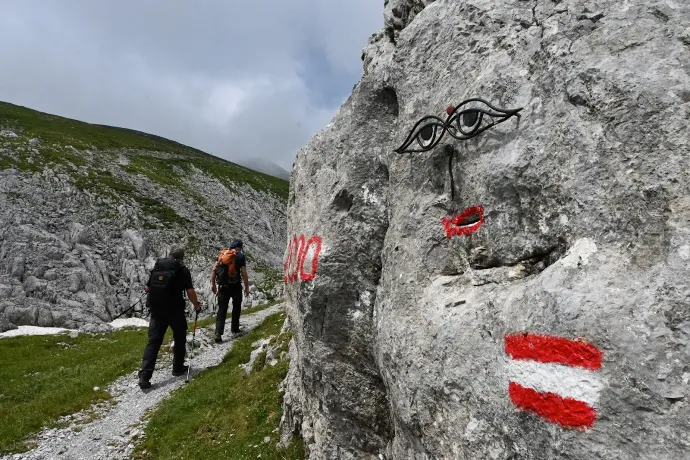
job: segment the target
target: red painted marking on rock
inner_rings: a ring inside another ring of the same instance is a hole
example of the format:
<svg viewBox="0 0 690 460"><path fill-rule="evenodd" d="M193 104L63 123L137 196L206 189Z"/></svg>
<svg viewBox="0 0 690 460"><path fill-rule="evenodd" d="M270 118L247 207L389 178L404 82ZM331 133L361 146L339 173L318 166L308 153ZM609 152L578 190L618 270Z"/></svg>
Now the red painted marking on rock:
<svg viewBox="0 0 690 460"><path fill-rule="evenodd" d="M511 400L518 408L535 413L552 423L556 423L565 428L587 428L592 426L597 417L595 406L601 386L594 372L602 368L602 352L594 346L581 340L573 340L560 337L526 333L517 333L505 335L505 351L512 359L509 368L511 373L508 391Z"/></svg>
<svg viewBox="0 0 690 460"><path fill-rule="evenodd" d="M299 249L297 259L297 263L296 276L300 276L298 275L301 274L305 256L306 256L307 248L305 241L306 241L306 237L302 233L298 240L298 245Z"/></svg>
<svg viewBox="0 0 690 460"><path fill-rule="evenodd" d="M571 340L560 337L523 333L505 335L505 353L517 360L532 360L544 363L556 363L571 366L575 366L593 370L601 369L602 359L602 352L589 343L578 340Z"/></svg>
<svg viewBox="0 0 690 460"><path fill-rule="evenodd" d="M517 407L537 414L549 421L570 428L588 428L592 427L597 417L595 409L581 401L570 398L564 398L557 394L548 392L546 393L540 393L530 388L526 388L514 382L510 382L509 387L509 394L512 401Z"/></svg>
<svg viewBox="0 0 690 460"><path fill-rule="evenodd" d="M305 235L301 234L298 238L295 234L289 242L286 259L284 263L284 283L290 283L298 281L309 281L314 279L318 268L318 260L322 245L322 239L318 236L312 236L307 241ZM305 259L311 246L314 246L314 252L311 263L311 269L309 273L305 273L304 268Z"/></svg>
<svg viewBox="0 0 690 460"><path fill-rule="evenodd" d="M316 272L318 268L318 258L321 250L322 244L322 239L318 236L312 236L308 241L304 247L303 255L302 255L300 267L300 276L303 281L309 281L315 278ZM305 273L303 265L308 251L312 244L312 243L316 243L314 254L312 258L312 265L310 273Z"/></svg>
<svg viewBox="0 0 690 460"><path fill-rule="evenodd" d="M471 206L463 211L463 212L451 218L443 216L442 221L448 239L454 236L467 236L477 231L484 224L484 211L482 206ZM471 216L478 216L478 221L470 225L466 225L465 223Z"/></svg>
<svg viewBox="0 0 690 460"><path fill-rule="evenodd" d="M449 105L446 109L446 113L450 116L453 112L455 109L455 107L451 105Z"/></svg>
<svg viewBox="0 0 690 460"><path fill-rule="evenodd" d="M284 281L287 283L296 281L298 276L299 258L299 254L300 250L299 241L296 236L293 236L288 245L287 256L286 262L284 264Z"/></svg>

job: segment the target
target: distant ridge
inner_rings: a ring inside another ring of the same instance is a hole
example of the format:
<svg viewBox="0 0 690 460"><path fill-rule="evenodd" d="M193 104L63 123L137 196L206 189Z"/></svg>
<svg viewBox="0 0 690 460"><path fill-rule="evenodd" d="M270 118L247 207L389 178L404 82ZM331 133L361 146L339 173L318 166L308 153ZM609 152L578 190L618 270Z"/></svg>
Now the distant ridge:
<svg viewBox="0 0 690 460"><path fill-rule="evenodd" d="M270 161L260 158L246 158L241 160L236 160L237 163L250 169L275 177L286 180L289 180L290 176L290 172Z"/></svg>

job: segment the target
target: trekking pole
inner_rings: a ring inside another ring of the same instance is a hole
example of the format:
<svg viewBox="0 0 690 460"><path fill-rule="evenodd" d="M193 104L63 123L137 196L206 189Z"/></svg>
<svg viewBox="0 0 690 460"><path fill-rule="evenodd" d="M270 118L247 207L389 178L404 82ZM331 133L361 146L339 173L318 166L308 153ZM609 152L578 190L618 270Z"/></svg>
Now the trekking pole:
<svg viewBox="0 0 690 460"><path fill-rule="evenodd" d="M193 349L195 337L195 333L197 325L198 315L199 311L195 311L195 320L193 330L193 335L192 346L190 356L190 360L188 368L187 376L185 382L186 383L188 383L191 369L191 361L193 357Z"/></svg>
<svg viewBox="0 0 690 460"><path fill-rule="evenodd" d="M142 299L146 293L145 291L130 307L119 314L112 319L114 320L118 318L127 312L133 309L137 304L141 302Z"/></svg>

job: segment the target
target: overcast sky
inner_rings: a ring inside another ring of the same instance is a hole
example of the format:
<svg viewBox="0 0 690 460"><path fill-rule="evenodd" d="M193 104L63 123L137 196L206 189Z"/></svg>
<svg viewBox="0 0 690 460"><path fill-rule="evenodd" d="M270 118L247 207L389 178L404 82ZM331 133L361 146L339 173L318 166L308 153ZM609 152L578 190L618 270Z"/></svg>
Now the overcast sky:
<svg viewBox="0 0 690 460"><path fill-rule="evenodd" d="M0 100L83 121L125 127L160 135L231 160L249 156L262 157L290 170L298 149L334 115L362 74L361 52L369 36L383 26L383 0L58 0L0 0Z"/></svg>

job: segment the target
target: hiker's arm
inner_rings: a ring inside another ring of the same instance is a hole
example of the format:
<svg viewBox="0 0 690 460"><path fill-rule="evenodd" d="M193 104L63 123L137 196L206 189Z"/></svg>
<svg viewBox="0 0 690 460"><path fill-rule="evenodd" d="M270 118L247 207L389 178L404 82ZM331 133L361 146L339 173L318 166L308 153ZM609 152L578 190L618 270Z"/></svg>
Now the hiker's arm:
<svg viewBox="0 0 690 460"><path fill-rule="evenodd" d="M184 279L184 285L187 295L188 299L192 302L197 313L202 309L198 300L196 292L194 288L191 273L187 267L183 267Z"/></svg>
<svg viewBox="0 0 690 460"><path fill-rule="evenodd" d="M216 265L217 267L217 261L213 266L211 272L211 276L210 281L211 285L211 289L214 294L216 294L217 291L215 281L216 276L215 271Z"/></svg>
<svg viewBox="0 0 690 460"><path fill-rule="evenodd" d="M195 289L191 288L193 289L187 289L187 293L189 300L193 303L194 307L197 312L201 310L201 307L196 294Z"/></svg>
<svg viewBox="0 0 690 460"><path fill-rule="evenodd" d="M245 294L248 295L249 295L249 284L247 272L245 266L242 266L241 271L242 278L244 282L245 290Z"/></svg>

